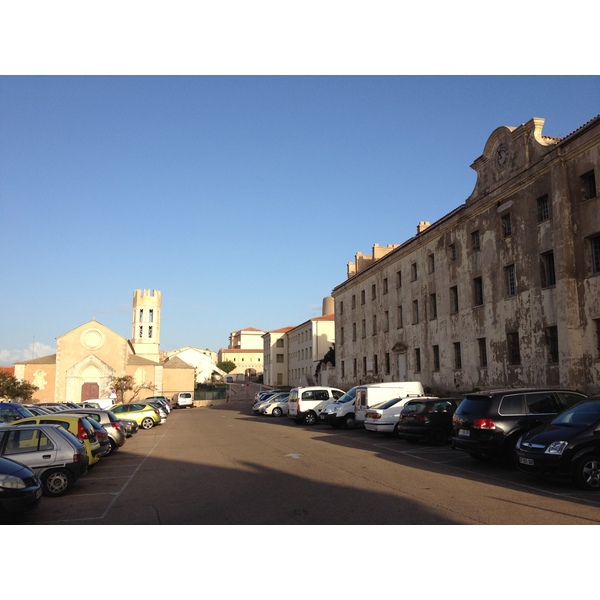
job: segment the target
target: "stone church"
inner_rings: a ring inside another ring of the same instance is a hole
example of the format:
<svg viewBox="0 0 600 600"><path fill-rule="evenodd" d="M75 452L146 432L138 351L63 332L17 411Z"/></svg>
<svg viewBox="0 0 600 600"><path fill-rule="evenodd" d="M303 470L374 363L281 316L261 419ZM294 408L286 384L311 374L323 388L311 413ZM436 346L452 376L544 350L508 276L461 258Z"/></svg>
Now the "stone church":
<svg viewBox="0 0 600 600"><path fill-rule="evenodd" d="M37 402L79 402L94 398L107 398L111 396L111 382L114 377L133 376L135 387L144 386L135 397L142 399L152 395L163 395L170 397L177 391L194 391L195 368L177 357L168 357L160 351L161 292L157 290L135 290L133 299L132 336L129 340L93 319L58 337L56 354L21 362L15 363L15 377L30 382L39 388L34 397ZM132 397L133 391L125 394L125 401Z"/></svg>

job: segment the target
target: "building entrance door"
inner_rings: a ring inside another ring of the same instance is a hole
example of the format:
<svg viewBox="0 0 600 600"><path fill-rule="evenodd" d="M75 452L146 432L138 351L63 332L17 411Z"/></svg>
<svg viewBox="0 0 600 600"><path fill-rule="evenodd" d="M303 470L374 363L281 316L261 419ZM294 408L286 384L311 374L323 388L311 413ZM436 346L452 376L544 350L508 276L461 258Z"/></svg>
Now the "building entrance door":
<svg viewBox="0 0 600 600"><path fill-rule="evenodd" d="M81 401L83 402L87 400L99 398L99 387L98 383L92 382L87 382L82 385L81 394Z"/></svg>

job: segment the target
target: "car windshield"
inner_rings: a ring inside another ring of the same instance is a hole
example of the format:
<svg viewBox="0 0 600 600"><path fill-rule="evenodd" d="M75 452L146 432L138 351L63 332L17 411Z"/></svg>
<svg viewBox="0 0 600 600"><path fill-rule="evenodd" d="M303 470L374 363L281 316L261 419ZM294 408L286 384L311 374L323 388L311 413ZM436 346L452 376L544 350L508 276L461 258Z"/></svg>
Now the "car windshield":
<svg viewBox="0 0 600 600"><path fill-rule="evenodd" d="M587 427L591 426L600 420L600 401L584 402L576 405L562 413L552 421L552 425L575 427Z"/></svg>
<svg viewBox="0 0 600 600"><path fill-rule="evenodd" d="M340 404L350 402L355 400L356 394L356 388L354 388L343 394L340 398L336 399L335 402Z"/></svg>

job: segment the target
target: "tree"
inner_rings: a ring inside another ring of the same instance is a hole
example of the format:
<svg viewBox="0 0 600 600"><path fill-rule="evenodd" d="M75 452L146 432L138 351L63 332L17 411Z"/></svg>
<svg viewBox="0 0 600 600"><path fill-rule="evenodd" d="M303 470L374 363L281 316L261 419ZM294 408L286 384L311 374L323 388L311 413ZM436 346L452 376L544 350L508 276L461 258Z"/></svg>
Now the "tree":
<svg viewBox="0 0 600 600"><path fill-rule="evenodd" d="M25 401L31 400L34 394L40 388L26 381L17 379L16 377L0 372L0 398L7 398L11 400L19 399Z"/></svg>
<svg viewBox="0 0 600 600"><path fill-rule="evenodd" d="M216 367L227 373L229 373L235 369L237 365L233 362L228 360L217 363Z"/></svg>
<svg viewBox="0 0 600 600"><path fill-rule="evenodd" d="M132 396L129 398L128 402L132 402L142 390L149 390L153 392L156 390L156 386L151 383L147 384L136 385L133 376L128 375L120 377L115 377L109 382L110 387L116 391L117 397L117 403L124 403L125 393L129 391L133 392Z"/></svg>
<svg viewBox="0 0 600 600"><path fill-rule="evenodd" d="M328 351L321 360L317 363L315 373L315 379L318 380L320 372L323 366L326 366L328 363L335 367L335 344L330 347Z"/></svg>

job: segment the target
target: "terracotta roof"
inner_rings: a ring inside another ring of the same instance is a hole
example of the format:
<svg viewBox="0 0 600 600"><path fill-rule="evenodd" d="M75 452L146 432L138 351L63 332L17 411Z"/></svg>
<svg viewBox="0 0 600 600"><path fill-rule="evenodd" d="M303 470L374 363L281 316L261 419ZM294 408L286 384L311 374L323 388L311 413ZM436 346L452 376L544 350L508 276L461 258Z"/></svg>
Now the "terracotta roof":
<svg viewBox="0 0 600 600"><path fill-rule="evenodd" d="M331 315L326 315L318 317L315 317L309 320L313 321L334 321L335 319L335 315L333 314L329 314Z"/></svg>
<svg viewBox="0 0 600 600"><path fill-rule="evenodd" d="M174 356L169 358L163 363L165 368L173 368L173 369L177 368L181 369L182 368L189 368L193 369L194 367L189 364L178 357Z"/></svg>
<svg viewBox="0 0 600 600"><path fill-rule="evenodd" d="M18 361L14 364L56 364L56 354L52 354L54 355L50 355L29 360L23 361Z"/></svg>
<svg viewBox="0 0 600 600"><path fill-rule="evenodd" d="M221 352L224 353L260 353L264 352L264 348L254 349L234 349L228 348L226 349L222 349Z"/></svg>
<svg viewBox="0 0 600 600"><path fill-rule="evenodd" d="M9 376L14 376L14 366L0 366L0 372L1 372Z"/></svg>
<svg viewBox="0 0 600 600"><path fill-rule="evenodd" d="M129 355L127 359L127 364L132 365L158 365L159 363L143 357L136 355Z"/></svg>
<svg viewBox="0 0 600 600"><path fill-rule="evenodd" d="M268 332L266 333L284 333L290 331L296 327L294 326L287 326L289 327L284 327L279 329L271 330Z"/></svg>

